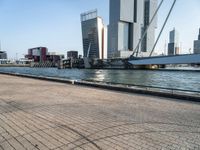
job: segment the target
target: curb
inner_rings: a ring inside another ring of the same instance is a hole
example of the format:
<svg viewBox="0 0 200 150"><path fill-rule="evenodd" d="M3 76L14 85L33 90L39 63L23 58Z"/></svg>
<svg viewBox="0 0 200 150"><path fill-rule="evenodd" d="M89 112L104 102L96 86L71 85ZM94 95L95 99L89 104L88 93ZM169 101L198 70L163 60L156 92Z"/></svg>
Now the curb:
<svg viewBox="0 0 200 150"><path fill-rule="evenodd" d="M40 76L23 74L14 73L10 73L0 72L0 74L5 75L15 76L41 80L56 82L61 83L65 83L80 86L92 87L102 89L106 89L112 91L116 91L130 93L134 93L138 94L154 96L168 98L176 99L181 100L196 102L200 102L200 95L185 95L185 93L179 93L181 94L176 93L166 92L156 91L150 90L143 88L130 87L126 86L119 85L105 84L93 82L83 81L78 81L74 80L66 79L51 77Z"/></svg>

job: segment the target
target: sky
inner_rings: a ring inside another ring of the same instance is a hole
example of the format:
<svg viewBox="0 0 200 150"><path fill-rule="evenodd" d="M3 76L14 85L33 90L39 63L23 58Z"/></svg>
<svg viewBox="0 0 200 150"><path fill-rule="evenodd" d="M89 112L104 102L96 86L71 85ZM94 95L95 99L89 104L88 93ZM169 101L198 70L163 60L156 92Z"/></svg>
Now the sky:
<svg viewBox="0 0 200 150"><path fill-rule="evenodd" d="M41 46L47 47L50 52L58 52L66 55L66 52L70 50L77 50L82 55L82 38L81 31L80 14L89 10L98 9L98 15L102 17L105 25L109 25L109 0L0 0L0 33L1 49L8 52L8 58L19 58L24 56L29 48ZM169 39L169 31L175 27L180 32L180 40L182 49L182 53L189 53L189 49L193 47L193 42L198 36L198 30L200 27L200 0L178 0L167 25L156 48L156 53L163 53L165 48L165 43L168 43ZM158 27L156 30L157 35L161 27L173 0L165 0L158 16Z"/></svg>

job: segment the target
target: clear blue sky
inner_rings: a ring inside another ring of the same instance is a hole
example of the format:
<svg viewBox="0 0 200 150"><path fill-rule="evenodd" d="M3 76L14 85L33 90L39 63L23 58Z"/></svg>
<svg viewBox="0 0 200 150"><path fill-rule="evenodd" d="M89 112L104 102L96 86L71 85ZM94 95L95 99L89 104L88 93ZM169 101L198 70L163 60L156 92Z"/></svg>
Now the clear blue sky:
<svg viewBox="0 0 200 150"><path fill-rule="evenodd" d="M18 52L18 57L22 57L26 53L28 48L40 46L45 46L49 48L49 51L57 51L65 54L69 50L78 50L82 54L81 26L80 23L80 13L93 9L97 8L99 15L103 17L105 24L108 24L109 6L109 0L0 0L0 38L2 45L2 49L8 52L9 58L15 58ZM157 47L157 51L164 49L165 39L168 43L168 36L169 31L175 27L180 33L180 40L182 43L183 52L187 52L189 48L193 48L193 40L197 38L198 33L198 29L200 26L200 0L177 0L177 4L174 11ZM160 28L167 10L172 2L172 0L164 0L166 1L163 6L161 11L159 12L158 23L158 29Z"/></svg>

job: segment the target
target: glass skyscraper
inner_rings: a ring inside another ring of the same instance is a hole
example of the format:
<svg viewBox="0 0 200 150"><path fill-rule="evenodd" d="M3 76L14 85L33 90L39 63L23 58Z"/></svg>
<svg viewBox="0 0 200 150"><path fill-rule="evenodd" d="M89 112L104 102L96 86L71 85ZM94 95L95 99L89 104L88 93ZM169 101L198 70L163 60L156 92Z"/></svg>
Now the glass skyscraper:
<svg viewBox="0 0 200 150"><path fill-rule="evenodd" d="M83 56L85 57L92 58L96 58L103 59L107 58L107 28L104 26L102 18L97 16L97 10L93 10L95 11L91 11L84 13L81 14L81 21L82 31L83 49Z"/></svg>

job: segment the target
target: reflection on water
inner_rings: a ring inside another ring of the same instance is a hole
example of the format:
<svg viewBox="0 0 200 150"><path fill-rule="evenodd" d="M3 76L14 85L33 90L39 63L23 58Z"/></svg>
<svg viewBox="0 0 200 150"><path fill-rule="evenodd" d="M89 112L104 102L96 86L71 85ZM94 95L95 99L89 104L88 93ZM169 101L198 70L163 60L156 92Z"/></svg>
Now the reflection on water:
<svg viewBox="0 0 200 150"><path fill-rule="evenodd" d="M29 67L23 68L12 67L8 68L4 67L5 68L0 68L0 71L6 72L19 73L37 75L55 77L56 77L79 80L91 80L103 82L109 82L125 84L132 84L150 86L169 88L180 89L199 91L200 91L200 72L195 72L173 71L161 71L139 70L93 70L81 69L83 70L73 69L59 70L55 68L27 68Z"/></svg>

